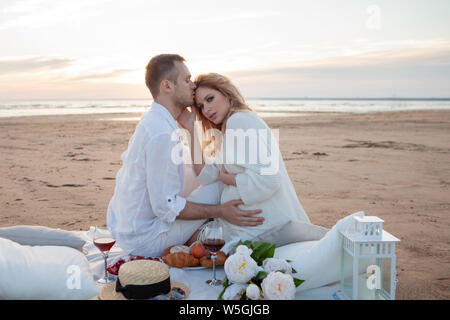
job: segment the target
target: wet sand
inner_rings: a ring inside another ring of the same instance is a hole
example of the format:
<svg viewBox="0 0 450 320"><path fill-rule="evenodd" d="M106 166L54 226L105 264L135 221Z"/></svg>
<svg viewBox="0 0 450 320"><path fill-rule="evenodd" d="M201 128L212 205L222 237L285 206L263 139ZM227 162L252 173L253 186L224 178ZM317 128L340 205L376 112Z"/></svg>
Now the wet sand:
<svg viewBox="0 0 450 320"><path fill-rule="evenodd" d="M269 126L280 129L280 146L286 166L300 200L312 222L329 228L346 215L362 210L368 215L375 215L385 220L385 229L402 240L397 249L397 268L398 276L397 299L450 299L450 111L418 111L414 112L386 113L363 115L336 115L324 114L314 116L265 119ZM106 208L114 190L116 174L121 165L120 155L126 150L129 139L134 131L137 121L97 121L103 119L133 117L137 115L107 115L46 116L11 118L0 118L0 227L26 224L40 225L69 230L86 230L92 225L106 224Z"/></svg>

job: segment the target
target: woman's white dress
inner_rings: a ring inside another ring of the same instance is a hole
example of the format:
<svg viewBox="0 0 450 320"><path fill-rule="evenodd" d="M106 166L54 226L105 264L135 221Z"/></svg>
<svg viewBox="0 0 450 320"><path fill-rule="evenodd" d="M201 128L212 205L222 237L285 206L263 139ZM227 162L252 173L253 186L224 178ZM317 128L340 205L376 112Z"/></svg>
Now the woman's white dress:
<svg viewBox="0 0 450 320"><path fill-rule="evenodd" d="M245 240L251 239L268 230L292 220L304 221L310 223L309 219L298 199L293 185L286 170L278 145L277 132L271 130L267 125L256 113L248 111L234 113L228 120L220 151L216 154L216 163L205 164L199 175L194 177L203 185L218 181L222 163L225 163L225 167L228 172L236 175L236 186L225 185L221 198L221 204L231 200L240 199L245 203L239 207L243 210L261 209L262 213L258 215L266 219L262 225L251 227L236 226L222 219L225 241L238 238Z"/></svg>

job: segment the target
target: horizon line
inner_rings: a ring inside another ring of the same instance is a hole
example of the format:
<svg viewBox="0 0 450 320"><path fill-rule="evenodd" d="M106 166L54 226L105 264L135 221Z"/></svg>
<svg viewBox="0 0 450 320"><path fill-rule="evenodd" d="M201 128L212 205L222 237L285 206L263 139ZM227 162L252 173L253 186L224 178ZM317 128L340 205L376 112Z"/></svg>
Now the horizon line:
<svg viewBox="0 0 450 320"><path fill-rule="evenodd" d="M415 100L432 101L430 100L439 101L443 101L450 100L450 97L245 97L246 100L370 100L393 100L391 101L400 100ZM26 101L30 100L39 101L53 101L76 100L80 101L99 100L153 100L153 98L14 98L4 99L0 98L0 101Z"/></svg>

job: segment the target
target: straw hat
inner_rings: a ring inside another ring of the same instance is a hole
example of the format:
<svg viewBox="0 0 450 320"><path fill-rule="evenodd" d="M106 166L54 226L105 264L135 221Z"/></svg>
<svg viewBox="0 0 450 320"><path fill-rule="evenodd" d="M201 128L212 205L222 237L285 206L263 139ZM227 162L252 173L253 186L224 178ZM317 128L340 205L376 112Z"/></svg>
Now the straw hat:
<svg viewBox="0 0 450 320"><path fill-rule="evenodd" d="M162 294L166 294L169 298L170 292L173 288L181 288L185 293L186 298L189 294L189 290L185 284L176 281L170 280L170 276L169 269L167 265L158 261L146 260L134 260L123 264L120 268L117 281L103 287L97 297L102 300L117 300L140 299L147 299Z"/></svg>

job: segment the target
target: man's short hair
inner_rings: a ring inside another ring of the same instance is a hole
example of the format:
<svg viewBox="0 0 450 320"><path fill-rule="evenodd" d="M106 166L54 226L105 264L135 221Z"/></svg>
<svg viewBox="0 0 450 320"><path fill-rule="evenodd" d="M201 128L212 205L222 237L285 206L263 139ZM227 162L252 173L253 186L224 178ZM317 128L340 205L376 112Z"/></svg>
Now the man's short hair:
<svg viewBox="0 0 450 320"><path fill-rule="evenodd" d="M161 81L166 79L171 81L176 84L176 80L178 76L178 72L175 68L175 61L184 62L185 60L183 57L177 54L161 54L152 58L149 62L146 68L146 73L145 78L146 84L152 95L155 99L159 94Z"/></svg>

